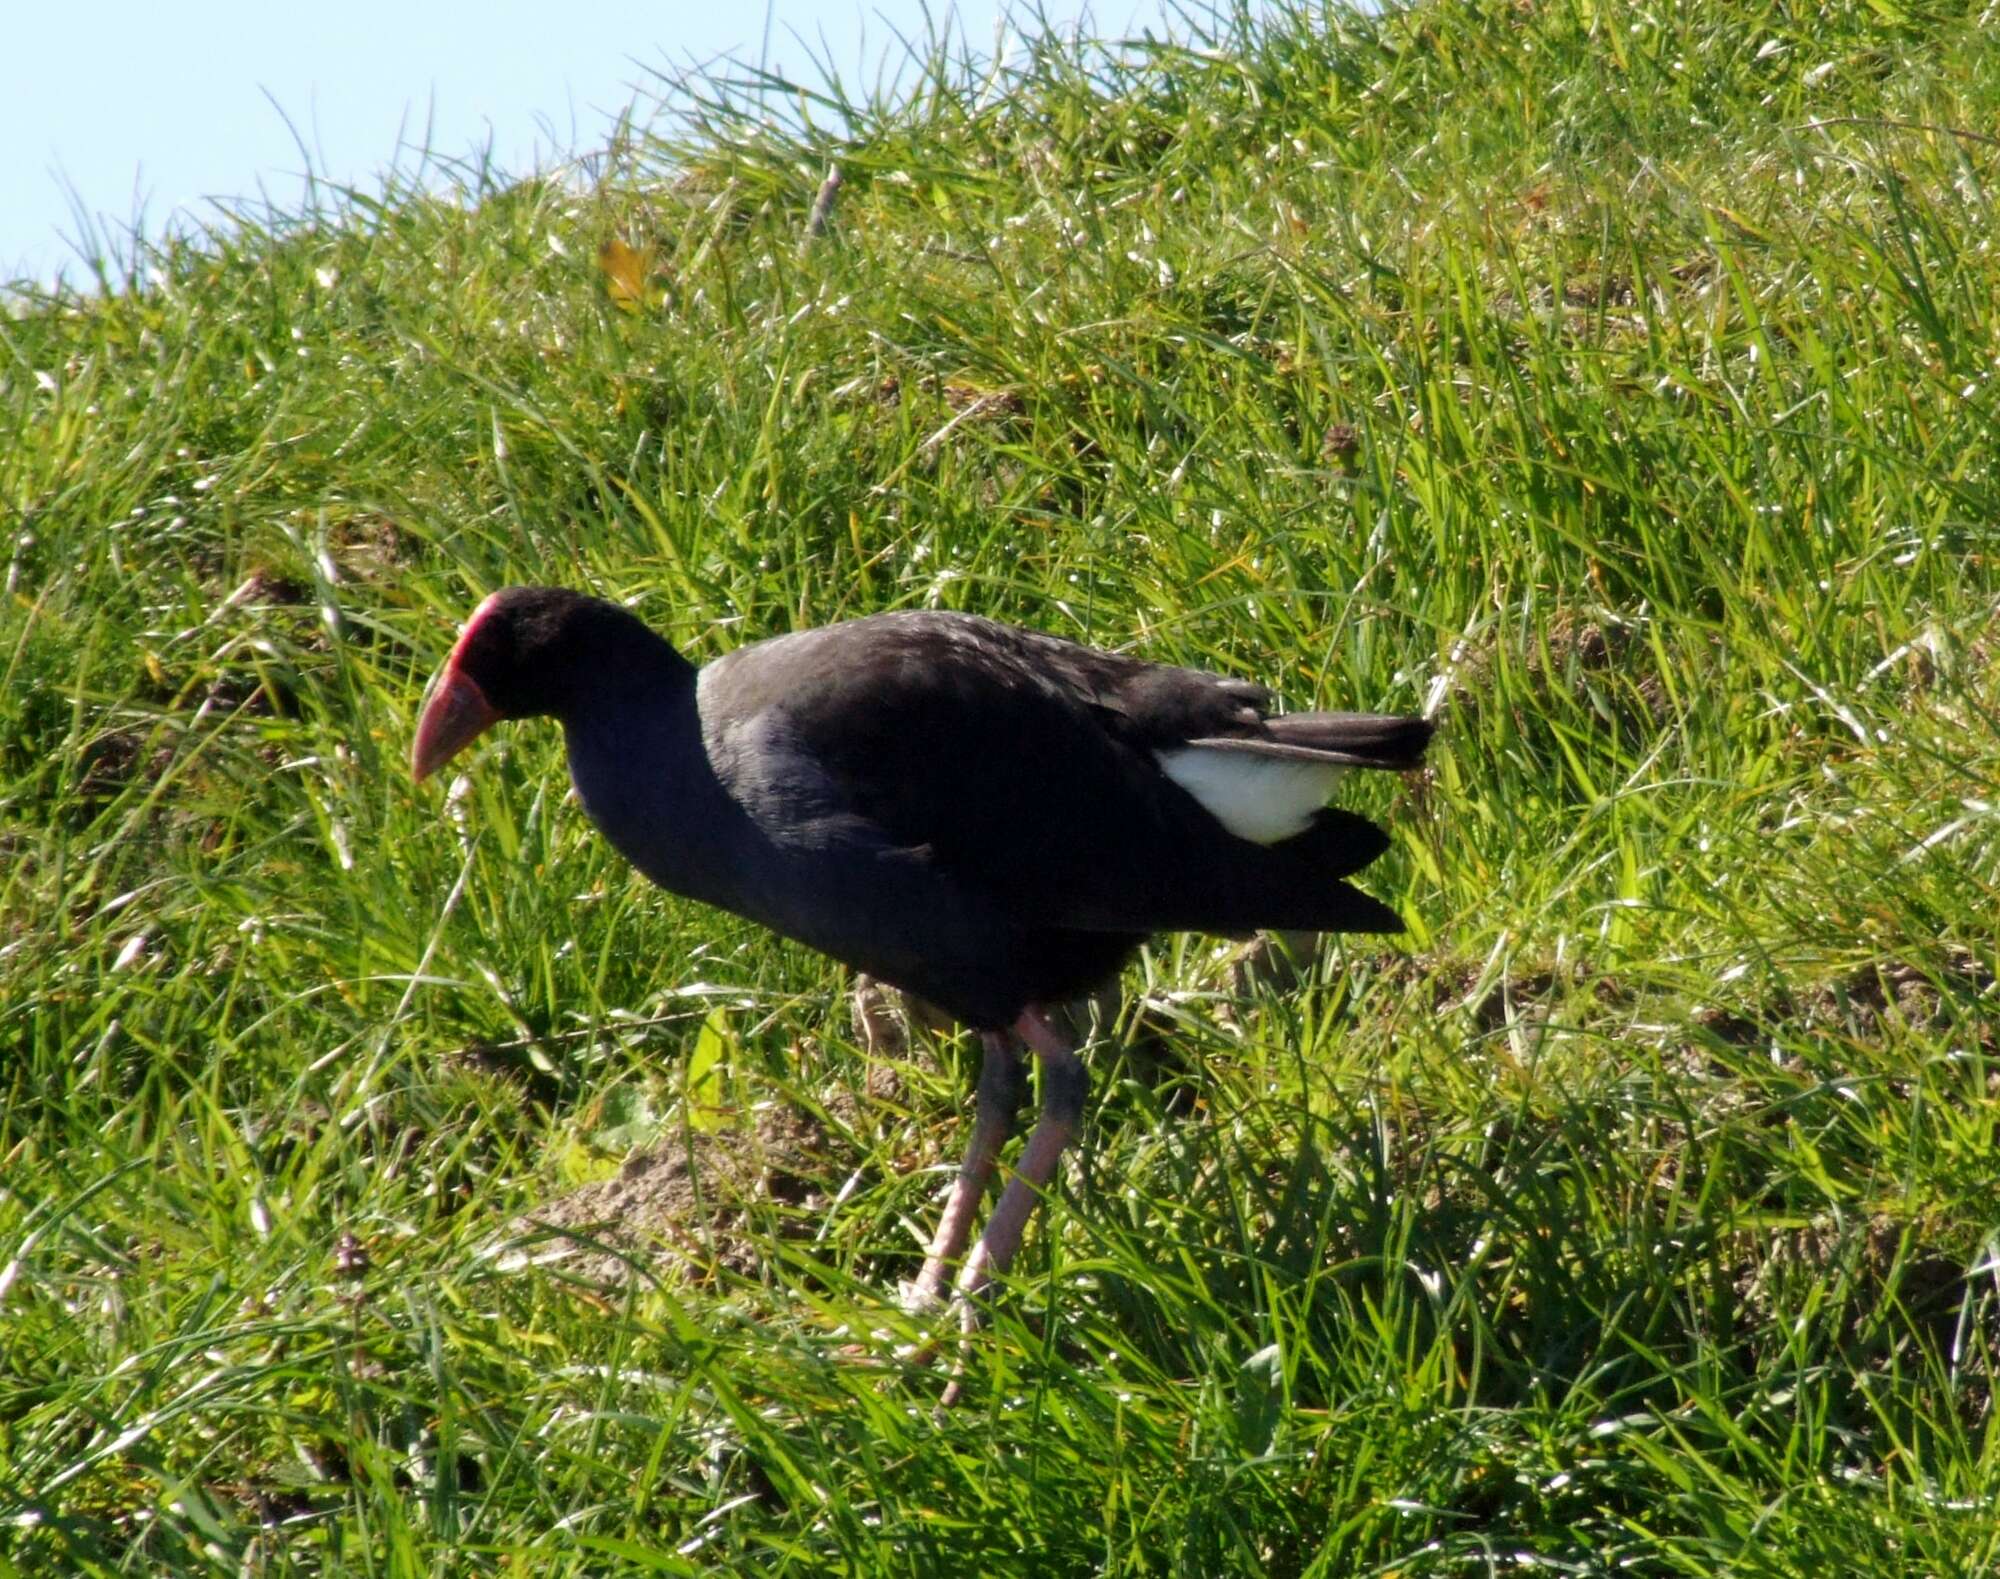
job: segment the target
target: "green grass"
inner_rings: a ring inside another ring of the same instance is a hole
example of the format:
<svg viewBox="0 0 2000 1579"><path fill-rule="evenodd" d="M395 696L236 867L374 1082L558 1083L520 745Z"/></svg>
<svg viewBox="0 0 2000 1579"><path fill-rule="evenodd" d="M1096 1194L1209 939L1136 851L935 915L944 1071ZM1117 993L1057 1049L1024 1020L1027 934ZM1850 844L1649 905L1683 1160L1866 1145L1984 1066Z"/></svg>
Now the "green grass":
<svg viewBox="0 0 2000 1579"><path fill-rule="evenodd" d="M2000 43L1978 6L1574 3L1213 19L1189 46L1040 44L1001 74L927 44L893 87L708 80L580 179L343 196L105 267L106 292L18 297L0 343L0 1572L1475 1574L1977 1574L2000 1564L1994 1362L2000 1343L2000 680L2000 218ZM1233 987L1204 944L1163 939L1126 982L1184 1059L1101 1044L1092 1131L969 1361L967 1403L941 1418L893 1304L963 1138L967 1045L870 1082L834 966L638 883L567 804L556 732L522 726L480 751L456 806L402 772L420 689L480 593L531 579L623 596L692 654L883 607L952 606L1274 682L1294 705L1437 706L1443 731L1422 781L1359 788L1397 837L1369 884L1410 918L1407 939L1348 941L1293 991ZM772 1103L815 1113L828 1141L804 1189L689 1222L690 1266L612 1300L494 1258L516 1214L615 1165L635 1133L745 1144ZM845 176L828 233L800 245L827 164ZM635 250L621 285L596 260L614 238Z"/></svg>

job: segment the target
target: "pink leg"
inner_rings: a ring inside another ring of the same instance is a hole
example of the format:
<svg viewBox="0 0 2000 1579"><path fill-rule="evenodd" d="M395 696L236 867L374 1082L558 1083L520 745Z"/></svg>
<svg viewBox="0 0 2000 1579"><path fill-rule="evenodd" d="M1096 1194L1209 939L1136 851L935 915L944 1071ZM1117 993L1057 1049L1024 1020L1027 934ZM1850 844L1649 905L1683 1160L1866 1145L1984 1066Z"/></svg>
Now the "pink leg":
<svg viewBox="0 0 2000 1579"><path fill-rule="evenodd" d="M969 1237L974 1215L993 1172L1001 1149L1011 1131L1026 1083L1024 1063L1006 1033L982 1033L982 1068L976 1097L973 1133L921 1271L905 1292L904 1307L913 1314L932 1308L942 1299L949 1268L960 1256Z"/></svg>
<svg viewBox="0 0 2000 1579"><path fill-rule="evenodd" d="M1087 1074L1071 1043L1043 1011L1030 1006L1012 1029L1043 1062L1043 1096L1039 1119L1026 1144L1019 1163L957 1281L957 1302L961 1331L968 1336L979 1324L979 1298L995 1277L1005 1272L1019 1247L1028 1220L1053 1177L1062 1153L1079 1132L1087 1086ZM954 1406L961 1393L965 1355L962 1347L940 1404Z"/></svg>
<svg viewBox="0 0 2000 1579"><path fill-rule="evenodd" d="M1043 1096L1040 1115L1015 1172L958 1279L957 1290L967 1327L976 1323L970 1306L995 1276L1004 1273L1018 1249L1027 1223L1054 1174L1062 1153L1079 1132L1087 1087L1087 1074L1071 1043L1042 1011L1031 1006L1012 1028L1043 1062Z"/></svg>

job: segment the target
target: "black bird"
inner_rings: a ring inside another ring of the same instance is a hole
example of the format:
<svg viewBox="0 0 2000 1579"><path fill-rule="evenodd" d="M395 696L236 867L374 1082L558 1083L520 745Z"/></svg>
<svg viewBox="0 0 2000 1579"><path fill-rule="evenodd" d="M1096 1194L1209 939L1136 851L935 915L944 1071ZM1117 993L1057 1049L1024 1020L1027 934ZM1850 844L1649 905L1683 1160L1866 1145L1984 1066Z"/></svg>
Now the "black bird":
<svg viewBox="0 0 2000 1579"><path fill-rule="evenodd" d="M971 1143L909 1302L918 1309L940 1301L1026 1087L1022 1043L1044 1063L1041 1113L1012 1179L956 1280L968 1326L976 1297L1010 1262L1037 1199L1080 1126L1087 1076L1051 1008L1095 990L1155 931L1242 935L1261 928L1385 933L1403 929L1396 913L1343 881L1382 853L1388 837L1367 819L1324 804L1346 768L1415 769L1433 731L1425 718L1329 712L1271 716L1267 691L1253 683L1149 663L962 613L887 613L761 641L697 669L627 610L565 589L515 586L487 597L467 622L421 715L411 758L414 778L425 778L500 719L553 715L564 727L572 779L584 810L631 864L664 888L750 918L940 1007L981 1033L984 1054Z"/></svg>

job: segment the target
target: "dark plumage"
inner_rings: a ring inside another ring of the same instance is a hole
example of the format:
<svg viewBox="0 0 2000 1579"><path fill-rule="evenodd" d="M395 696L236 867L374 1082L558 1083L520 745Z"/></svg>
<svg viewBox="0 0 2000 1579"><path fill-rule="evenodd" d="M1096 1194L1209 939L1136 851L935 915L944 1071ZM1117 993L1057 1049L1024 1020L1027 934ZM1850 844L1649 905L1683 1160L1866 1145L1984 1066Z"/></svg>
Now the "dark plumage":
<svg viewBox="0 0 2000 1579"><path fill-rule="evenodd" d="M469 620L419 724L412 769L421 779L498 719L550 714L563 723L575 789L592 820L634 865L664 887L751 918L934 1003L985 1033L989 1060L975 1142L917 1292L933 1299L965 1240L972 1205L988 1176L1021 1082L1011 1030L1050 1064L1043 1119L1018 1172L1036 1188L1045 1183L1082 1103L1081 1068L1042 1011L1097 987L1154 931L1399 931L1396 914L1343 881L1383 851L1387 837L1363 817L1321 806L1339 768L1415 768L1432 732L1427 720L1336 712L1270 717L1268 693L1248 682L1149 663L968 615L919 611L879 615L757 642L697 670L625 610L563 589L511 588L486 600ZM1007 1197L960 1281L970 1294L1007 1261L1033 1198L1025 1195L1009 1232Z"/></svg>

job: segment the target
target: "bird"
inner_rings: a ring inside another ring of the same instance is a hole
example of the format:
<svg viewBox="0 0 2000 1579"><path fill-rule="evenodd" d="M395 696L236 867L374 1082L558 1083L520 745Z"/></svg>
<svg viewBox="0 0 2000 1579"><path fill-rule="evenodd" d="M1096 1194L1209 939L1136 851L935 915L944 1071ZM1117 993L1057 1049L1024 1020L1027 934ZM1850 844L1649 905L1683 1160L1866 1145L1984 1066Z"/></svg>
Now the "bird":
<svg viewBox="0 0 2000 1579"><path fill-rule="evenodd" d="M754 641L698 668L625 606L561 587L511 586L485 597L466 621L423 704L410 753L413 780L424 781L499 721L552 716L563 728L572 783L583 812L636 870L672 893L743 916L937 1007L979 1034L982 1052L969 1144L904 1305L921 1314L953 1300L968 1333L989 1287L1005 1272L1085 1113L1088 1075L1061 1007L1100 988L1156 932L1240 936L1263 930L1402 932L1398 913L1345 881L1386 850L1389 835L1365 817L1326 804L1348 769L1416 770L1434 730L1426 717L1347 712L1276 713L1270 692L1254 682L1144 660L963 612L889 611ZM1028 1055L1041 1062L1040 1113L971 1253L971 1230L1027 1093Z"/></svg>

